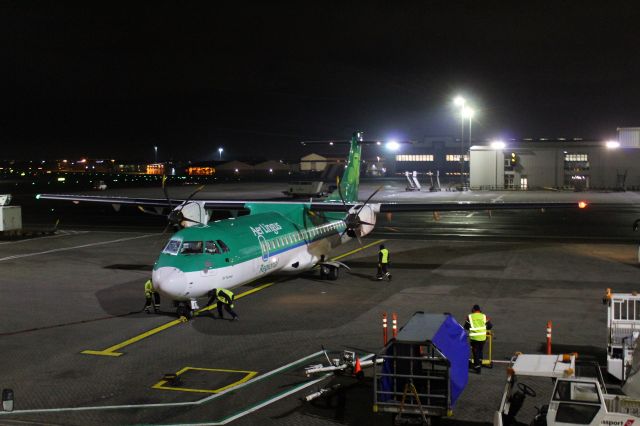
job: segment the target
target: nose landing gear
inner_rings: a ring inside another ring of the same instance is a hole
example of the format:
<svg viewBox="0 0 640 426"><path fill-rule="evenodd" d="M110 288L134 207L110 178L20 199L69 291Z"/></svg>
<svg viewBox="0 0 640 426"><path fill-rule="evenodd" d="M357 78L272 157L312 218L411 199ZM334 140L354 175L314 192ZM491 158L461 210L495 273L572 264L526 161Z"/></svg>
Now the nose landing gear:
<svg viewBox="0 0 640 426"><path fill-rule="evenodd" d="M187 302L181 301L174 301L174 307L175 305L178 317L184 317L189 320L193 318L195 311L199 309L198 305L196 300L192 300Z"/></svg>

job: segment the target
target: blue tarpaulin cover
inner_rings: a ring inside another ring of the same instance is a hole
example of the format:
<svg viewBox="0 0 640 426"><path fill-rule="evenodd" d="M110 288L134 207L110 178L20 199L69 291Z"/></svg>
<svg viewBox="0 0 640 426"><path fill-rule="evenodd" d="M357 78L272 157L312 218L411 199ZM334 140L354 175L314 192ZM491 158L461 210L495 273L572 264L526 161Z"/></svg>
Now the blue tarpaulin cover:
<svg viewBox="0 0 640 426"><path fill-rule="evenodd" d="M397 355L409 355L409 346L414 345L424 345L430 342L439 350L450 363L449 373L450 377L451 393L450 399L452 409L468 382L469 345L465 330L451 315L435 314L426 314L418 311L412 318L400 331L396 340L389 345L385 354L393 357L395 344ZM381 390L392 391L392 378L384 375L380 381ZM393 374L393 361L387 357L382 367L382 373ZM386 394L381 394L379 398L383 402L393 398Z"/></svg>
<svg viewBox="0 0 640 426"><path fill-rule="evenodd" d="M451 403L453 408L456 401L461 394L468 381L469 350L470 351L467 335L464 329L451 315L447 315L441 326L432 338L432 343L446 356L450 363L451 367L450 371L451 391Z"/></svg>

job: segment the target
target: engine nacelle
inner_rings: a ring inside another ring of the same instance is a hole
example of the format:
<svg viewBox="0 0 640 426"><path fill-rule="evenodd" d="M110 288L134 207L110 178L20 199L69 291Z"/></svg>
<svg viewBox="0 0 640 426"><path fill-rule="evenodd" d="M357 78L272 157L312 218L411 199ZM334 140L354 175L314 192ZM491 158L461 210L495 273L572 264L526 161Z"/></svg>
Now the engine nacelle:
<svg viewBox="0 0 640 426"><path fill-rule="evenodd" d="M362 237L368 234L373 231L376 220L376 214L379 209L379 205L366 204L360 211L358 215L359 219L364 222L371 224L372 225L363 224L355 230L357 236ZM355 213L359 207L353 208L351 212Z"/></svg>
<svg viewBox="0 0 640 426"><path fill-rule="evenodd" d="M204 206L204 202L198 201L191 201L183 206L181 205L175 208L174 211L180 211L183 217L190 220L183 220L179 223L183 227L190 227L196 225L200 223L205 225L208 224L210 214L205 210Z"/></svg>

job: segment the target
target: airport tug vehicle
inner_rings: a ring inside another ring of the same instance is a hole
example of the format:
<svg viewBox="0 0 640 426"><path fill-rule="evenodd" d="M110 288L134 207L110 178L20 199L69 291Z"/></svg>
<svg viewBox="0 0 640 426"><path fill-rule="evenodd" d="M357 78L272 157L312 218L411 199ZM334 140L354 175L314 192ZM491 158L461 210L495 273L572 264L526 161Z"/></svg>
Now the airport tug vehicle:
<svg viewBox="0 0 640 426"><path fill-rule="evenodd" d="M640 400L621 395L608 394L599 367L595 364L576 364L576 354L549 355L519 354L512 358L504 390L499 409L494 414L493 426L522 424L522 420L517 420L517 415L525 405L525 399L539 397L544 393L548 397L540 407L536 406L537 414L524 424L553 426L586 425L593 426L606 425L630 426L640 424ZM535 388L530 384L535 381Z"/></svg>

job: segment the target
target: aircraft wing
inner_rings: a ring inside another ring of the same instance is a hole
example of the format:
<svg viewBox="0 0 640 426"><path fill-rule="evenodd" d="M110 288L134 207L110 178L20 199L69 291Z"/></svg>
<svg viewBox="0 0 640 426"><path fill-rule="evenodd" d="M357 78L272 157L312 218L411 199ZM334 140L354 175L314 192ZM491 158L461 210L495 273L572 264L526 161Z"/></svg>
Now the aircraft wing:
<svg viewBox="0 0 640 426"><path fill-rule="evenodd" d="M75 203L84 202L114 204L120 205L121 204L140 205L154 207L168 207L167 199L161 198L156 199L146 198L115 197L84 195L50 194L39 194L35 196L37 199L58 200L71 201ZM185 200L171 199L171 203L177 206Z"/></svg>
<svg viewBox="0 0 640 426"><path fill-rule="evenodd" d="M372 202L372 206L381 213L406 212L424 212L506 210L541 209L563 208L567 209L574 208L584 208L587 204L583 202L540 202L506 203L502 202L492 203L460 202L436 203L378 203ZM303 202L252 200L195 200L191 202L203 203L205 209L214 210L227 210L250 209L250 206L263 204L270 205L288 205L297 204L306 206L309 210L321 212L343 212L355 206L359 206L363 204L350 202L343 204L339 202ZM100 203L115 205L120 205L124 204L147 207L168 207L167 199L160 198L138 198L83 195L51 194L39 194L35 197L39 199L71 201L75 203L83 202ZM175 207L187 200L181 199L170 199L171 205Z"/></svg>
<svg viewBox="0 0 640 426"><path fill-rule="evenodd" d="M424 212L435 211L439 212L450 211L509 210L537 209L570 208L585 208L588 204L582 201L580 202L525 202L505 203L501 202L491 203L462 202L440 203L380 203L380 213L404 212Z"/></svg>

